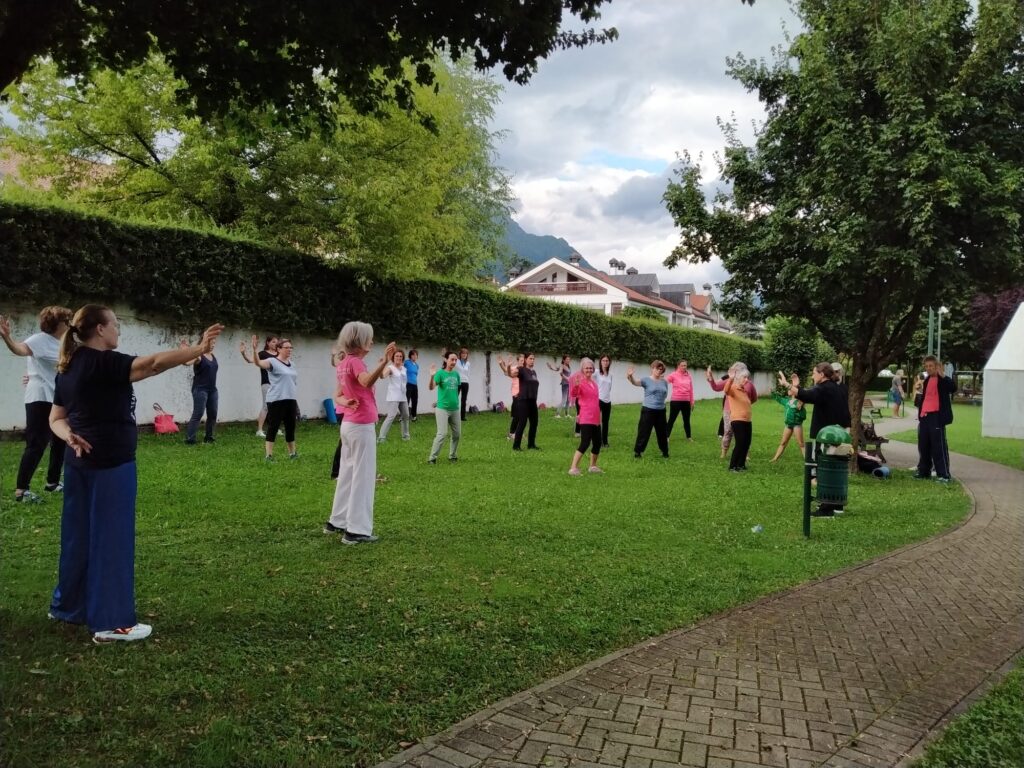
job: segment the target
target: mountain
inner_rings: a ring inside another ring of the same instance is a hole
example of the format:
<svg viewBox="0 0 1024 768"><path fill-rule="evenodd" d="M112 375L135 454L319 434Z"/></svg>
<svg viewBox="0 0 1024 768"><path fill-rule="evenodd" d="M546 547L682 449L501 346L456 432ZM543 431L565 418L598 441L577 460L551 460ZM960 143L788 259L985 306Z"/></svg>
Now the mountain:
<svg viewBox="0 0 1024 768"><path fill-rule="evenodd" d="M505 222L504 242L509 253L508 262L487 265L482 272L488 276L492 276L500 283L505 282L508 264L514 263L518 257L526 261L531 265L537 265L553 257L568 261L570 256L577 251L565 239L549 235L537 235L526 232L519 224L509 217ZM588 268L593 268L583 259L581 266Z"/></svg>

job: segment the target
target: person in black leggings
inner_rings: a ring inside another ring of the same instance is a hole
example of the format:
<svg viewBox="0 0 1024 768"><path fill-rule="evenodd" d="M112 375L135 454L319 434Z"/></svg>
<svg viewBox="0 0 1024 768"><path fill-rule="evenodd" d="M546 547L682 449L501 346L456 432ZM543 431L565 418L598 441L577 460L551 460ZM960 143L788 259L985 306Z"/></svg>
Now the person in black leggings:
<svg viewBox="0 0 1024 768"><path fill-rule="evenodd" d="M534 366L536 359L532 352L527 352L525 356L523 365L509 366L507 370L509 376L518 378L520 385L517 406L519 413L516 423L516 430L513 445L513 450L521 450L522 438L528 423L529 427L527 445L528 449L540 449L536 444L536 438L538 423L538 411L537 400L539 389L539 382Z"/></svg>
<svg viewBox="0 0 1024 768"><path fill-rule="evenodd" d="M40 331L21 341L12 339L10 319L0 315L0 337L11 352L27 359L27 378L24 397L26 421L25 426L26 445L22 455L16 480L15 501L23 503L39 503L44 500L30 490L30 483L48 445L50 450L45 490L52 493L62 491L61 476L65 453L64 442L50 431L49 416L53 399L60 342L71 321L72 313L68 307L48 306L38 316Z"/></svg>

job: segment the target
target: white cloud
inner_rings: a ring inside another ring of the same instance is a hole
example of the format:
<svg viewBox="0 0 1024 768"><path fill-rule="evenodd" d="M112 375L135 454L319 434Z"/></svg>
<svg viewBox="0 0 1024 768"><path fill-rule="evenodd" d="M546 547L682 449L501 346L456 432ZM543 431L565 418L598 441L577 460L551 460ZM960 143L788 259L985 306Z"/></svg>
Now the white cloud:
<svg viewBox="0 0 1024 768"><path fill-rule="evenodd" d="M642 271L655 271L666 282L721 282L726 276L719 263L688 265L670 271L660 266L677 241L674 227L660 200L677 153L687 149L695 158L702 153L705 180L711 182L716 172L712 156L724 146L716 118L737 119L741 137L750 140L752 121L764 118L758 100L725 74L726 58L742 51L749 59L767 56L772 46L783 42L783 24L798 28L788 8L775 0L759 0L752 9L736 0L615 0L605 9L600 25L617 26L621 38L613 44L554 53L526 87L508 86L496 113L495 128L508 131L508 137L499 147L500 161L513 175L513 188L519 201L517 220L529 232L565 237L593 265L604 268L610 258L620 259Z"/></svg>

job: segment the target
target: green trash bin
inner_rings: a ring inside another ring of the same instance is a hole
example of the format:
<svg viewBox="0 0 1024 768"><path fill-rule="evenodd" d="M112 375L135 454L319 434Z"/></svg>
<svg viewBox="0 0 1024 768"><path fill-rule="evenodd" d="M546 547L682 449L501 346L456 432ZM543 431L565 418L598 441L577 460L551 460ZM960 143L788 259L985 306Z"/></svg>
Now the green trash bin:
<svg viewBox="0 0 1024 768"><path fill-rule="evenodd" d="M817 464L817 486L816 497L819 502L841 505L846 503L848 494L849 474L849 457L826 455L821 448L818 455Z"/></svg>

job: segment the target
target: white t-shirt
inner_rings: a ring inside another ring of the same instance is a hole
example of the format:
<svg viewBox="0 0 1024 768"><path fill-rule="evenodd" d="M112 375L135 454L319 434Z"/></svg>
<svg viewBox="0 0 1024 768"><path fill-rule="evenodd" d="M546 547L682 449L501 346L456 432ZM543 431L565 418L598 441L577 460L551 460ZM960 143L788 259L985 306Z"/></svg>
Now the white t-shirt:
<svg viewBox="0 0 1024 768"><path fill-rule="evenodd" d="M386 402L402 402L406 401L406 387L408 374L404 366L395 366L393 363L388 365L389 375L387 379Z"/></svg>
<svg viewBox="0 0 1024 768"><path fill-rule="evenodd" d="M611 372L606 375L598 373L594 374L598 384L598 394L599 400L606 403L611 401L611 396L613 380Z"/></svg>
<svg viewBox="0 0 1024 768"><path fill-rule="evenodd" d="M470 379L470 368L471 364L468 360L464 361L460 359L456 361L455 371L459 374L461 383L468 384Z"/></svg>
<svg viewBox="0 0 1024 768"><path fill-rule="evenodd" d="M31 349L33 354L27 358L27 371L29 379L25 389L24 403L43 402L53 402L54 396L56 369L59 356L60 341L49 334L40 332L31 336L23 342Z"/></svg>
<svg viewBox="0 0 1024 768"><path fill-rule="evenodd" d="M276 358L266 358L271 366L269 370L270 387L265 398L268 403L284 400L297 400L297 371L293 364L284 364Z"/></svg>

